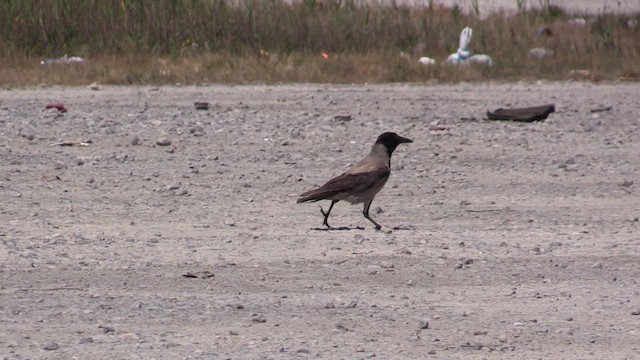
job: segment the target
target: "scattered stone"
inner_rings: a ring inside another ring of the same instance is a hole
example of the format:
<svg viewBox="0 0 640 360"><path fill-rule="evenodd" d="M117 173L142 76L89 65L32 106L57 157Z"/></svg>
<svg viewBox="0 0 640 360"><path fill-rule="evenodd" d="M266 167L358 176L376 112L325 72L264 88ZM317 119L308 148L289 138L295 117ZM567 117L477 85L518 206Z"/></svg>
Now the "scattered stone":
<svg viewBox="0 0 640 360"><path fill-rule="evenodd" d="M118 339L123 342L135 342L139 340L139 336L137 334L129 332L130 333L124 333L118 336Z"/></svg>
<svg viewBox="0 0 640 360"><path fill-rule="evenodd" d="M211 278L215 276L215 274L210 271L206 270L193 273L195 272L188 272L182 275L183 277L190 278L195 278L206 279Z"/></svg>
<svg viewBox="0 0 640 360"><path fill-rule="evenodd" d="M507 336L504 334L503 334L498 337L498 341L500 341L502 343L506 343L507 341Z"/></svg>
<svg viewBox="0 0 640 360"><path fill-rule="evenodd" d="M610 105L606 105L608 106L601 106L594 108L590 110L593 113L600 112L604 112L609 111L614 107Z"/></svg>
<svg viewBox="0 0 640 360"><path fill-rule="evenodd" d="M350 302L350 303L346 305L346 308L354 308L356 307L358 303L358 299L355 299Z"/></svg>
<svg viewBox="0 0 640 360"><path fill-rule="evenodd" d="M634 183L634 181L633 180L629 180L627 179L620 183L620 186L623 187L629 187L633 185Z"/></svg>
<svg viewBox="0 0 640 360"><path fill-rule="evenodd" d="M54 351L59 349L59 344L53 341L49 341L43 348L43 350L48 351Z"/></svg>
<svg viewBox="0 0 640 360"><path fill-rule="evenodd" d="M637 309L633 311L632 310L631 315L637 316L640 315L640 309Z"/></svg>
<svg viewBox="0 0 640 360"><path fill-rule="evenodd" d="M237 330L229 330L229 334L232 335L237 336L239 334Z"/></svg>
<svg viewBox="0 0 640 360"><path fill-rule="evenodd" d="M354 237L354 242L358 244L362 244L366 239L363 235L359 234L356 234Z"/></svg>
<svg viewBox="0 0 640 360"><path fill-rule="evenodd" d="M330 309L335 308L335 304L332 302L327 302L329 303L325 304L325 308L328 309Z"/></svg>
<svg viewBox="0 0 640 360"><path fill-rule="evenodd" d="M393 226L393 230L412 230L416 228L413 225L406 223L402 224L400 224L394 227Z"/></svg>
<svg viewBox="0 0 640 360"><path fill-rule="evenodd" d="M100 325L97 327L103 329L104 333L113 333L115 332L115 328L113 325L103 324L104 325Z"/></svg>
<svg viewBox="0 0 640 360"><path fill-rule="evenodd" d="M300 348L302 349L298 349L297 352L297 353L308 354L311 352L309 350L305 348Z"/></svg>
<svg viewBox="0 0 640 360"><path fill-rule="evenodd" d="M161 146L168 146L172 144L171 140L170 140L166 138L161 138L157 140L156 141L156 145Z"/></svg>
<svg viewBox="0 0 640 360"><path fill-rule="evenodd" d="M192 135L196 137L199 137L204 135L205 134L204 127L200 124L199 123L195 125L189 130Z"/></svg>
<svg viewBox="0 0 640 360"><path fill-rule="evenodd" d="M386 269L390 269L394 268L394 264L390 262L386 261L381 261L379 264L380 267Z"/></svg>
<svg viewBox="0 0 640 360"><path fill-rule="evenodd" d="M99 83L95 82L93 82L87 87L91 90L97 91L102 89L102 87Z"/></svg>
<svg viewBox="0 0 640 360"><path fill-rule="evenodd" d="M254 316L252 319L253 322L258 323L263 323L267 322L267 318L264 315L260 314L254 314Z"/></svg>
<svg viewBox="0 0 640 360"><path fill-rule="evenodd" d="M334 116L334 120L343 122L347 122L352 120L352 116L349 114L341 114Z"/></svg>
<svg viewBox="0 0 640 360"><path fill-rule="evenodd" d="M82 338L79 342L81 344L94 343L94 339L91 337L84 337L86 338Z"/></svg>
<svg viewBox="0 0 640 360"><path fill-rule="evenodd" d="M54 164L54 169L57 170L66 169L67 167L67 166L64 162L60 161L56 161Z"/></svg>
<svg viewBox="0 0 640 360"><path fill-rule="evenodd" d="M429 321L425 319L421 320L420 320L418 324L420 330L421 329L428 329L429 327Z"/></svg>
<svg viewBox="0 0 640 360"><path fill-rule="evenodd" d="M210 103L206 102L194 102L194 105L197 110L206 110L210 109L211 105Z"/></svg>
<svg viewBox="0 0 640 360"><path fill-rule="evenodd" d="M142 144L142 140L137 136L136 136L132 139L131 144L131 145L136 146L140 145Z"/></svg>

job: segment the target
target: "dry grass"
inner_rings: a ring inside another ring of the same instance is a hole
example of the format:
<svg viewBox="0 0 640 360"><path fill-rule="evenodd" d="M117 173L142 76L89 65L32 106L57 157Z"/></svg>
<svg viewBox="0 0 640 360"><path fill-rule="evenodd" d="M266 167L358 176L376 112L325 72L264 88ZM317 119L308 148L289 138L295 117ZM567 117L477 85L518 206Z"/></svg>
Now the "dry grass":
<svg viewBox="0 0 640 360"><path fill-rule="evenodd" d="M98 82L106 84L163 83L327 82L331 83L456 81L535 79L566 79L571 69L588 69L591 79L639 79L640 73L640 27L629 26L628 20L640 21L640 14L621 15L601 14L587 18L586 26L571 26L566 21L580 14L567 14L560 8L548 4L540 9L522 11L515 15L495 14L487 19L465 14L458 8L445 8L431 4L415 8L399 6L390 7L347 0L304 0L292 4L279 0L266 1L250 0L159 0L154 2L81 0L19 1L0 2L0 31L8 35L0 39L0 84L11 86L42 84L83 84ZM457 67L442 65L426 67L416 62L419 56L427 55L441 61L456 50L460 31L466 24L475 30L471 48L477 53L488 53L496 60L496 66L489 68L481 66ZM88 62L81 65L39 65L42 58L59 57L65 54L84 57ZM554 57L542 59L529 58L528 50L535 47L544 47L554 51ZM536 30L542 27L549 28L551 35L537 35ZM329 53L329 60L321 56L322 50Z"/></svg>

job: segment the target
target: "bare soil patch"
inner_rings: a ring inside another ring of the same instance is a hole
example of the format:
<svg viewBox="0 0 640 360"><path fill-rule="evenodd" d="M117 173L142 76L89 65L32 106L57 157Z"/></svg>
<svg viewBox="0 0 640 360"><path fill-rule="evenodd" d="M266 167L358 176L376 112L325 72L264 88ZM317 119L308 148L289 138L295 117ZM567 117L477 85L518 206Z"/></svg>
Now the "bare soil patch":
<svg viewBox="0 0 640 360"><path fill-rule="evenodd" d="M632 359L640 352L640 244L639 237L640 113L637 84L567 83L339 86L325 85L170 87L36 88L0 91L0 354L9 359L134 358L262 359L273 358L531 358ZM391 178L372 205L372 216L386 227L377 232L361 214L361 207L338 203L332 212L332 225L364 230L318 231L322 218L317 204L295 204L297 195L335 176L366 154L377 135L392 130L415 141L393 153ZM483 120L485 112L500 107L522 107L555 102L556 110L545 122L519 123ZM44 105L61 101L69 111L62 115ZM195 110L195 101L211 102L209 110ZM339 114L351 115L349 122L334 119ZM50 145L68 141L78 146Z"/></svg>

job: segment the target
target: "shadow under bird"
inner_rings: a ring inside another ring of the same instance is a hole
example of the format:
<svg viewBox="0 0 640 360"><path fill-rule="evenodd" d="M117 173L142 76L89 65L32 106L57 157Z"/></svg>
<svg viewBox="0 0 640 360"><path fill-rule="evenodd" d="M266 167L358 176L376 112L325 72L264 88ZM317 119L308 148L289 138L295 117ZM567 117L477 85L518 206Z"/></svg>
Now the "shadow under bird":
<svg viewBox="0 0 640 360"><path fill-rule="evenodd" d="M350 168L344 173L330 180L319 188L308 191L300 195L296 203L313 202L324 200L332 200L327 212L321 207L324 218L323 224L329 229L333 229L328 223L329 214L336 203L343 200L353 204L364 203L363 216L375 225L376 230L381 230L381 225L372 219L368 213L372 202L377 193L384 187L390 175L390 165L391 155L399 144L414 142L392 132L385 132L379 136L368 155Z"/></svg>

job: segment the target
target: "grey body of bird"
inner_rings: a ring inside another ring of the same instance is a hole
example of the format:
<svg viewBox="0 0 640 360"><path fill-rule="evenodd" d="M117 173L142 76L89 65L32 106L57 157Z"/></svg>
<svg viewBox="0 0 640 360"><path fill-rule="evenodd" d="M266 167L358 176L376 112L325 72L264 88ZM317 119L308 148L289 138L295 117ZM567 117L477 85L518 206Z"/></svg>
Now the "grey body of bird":
<svg viewBox="0 0 640 360"><path fill-rule="evenodd" d="M331 204L327 212L320 208L324 218L323 225L330 229L332 228L328 223L328 217L334 205L339 201L345 201L353 204L364 203L363 215L375 225L376 229L380 229L381 225L369 217L369 210L371 203L376 195L385 185L390 175L390 160L393 152L399 144L413 141L390 132L381 134L367 156L340 175L330 180L319 188L308 191L300 195L297 203L330 200Z"/></svg>

